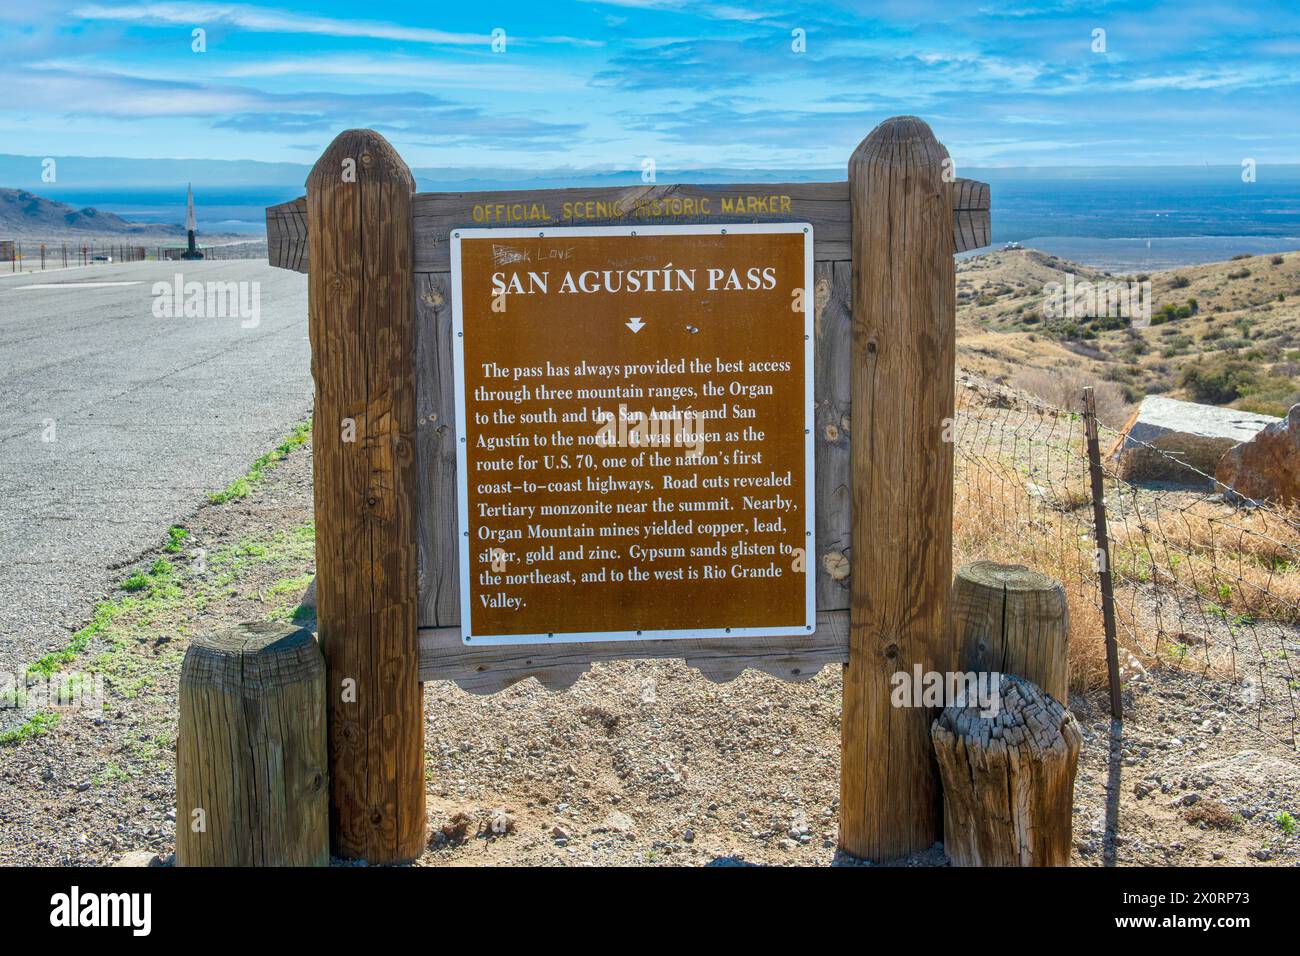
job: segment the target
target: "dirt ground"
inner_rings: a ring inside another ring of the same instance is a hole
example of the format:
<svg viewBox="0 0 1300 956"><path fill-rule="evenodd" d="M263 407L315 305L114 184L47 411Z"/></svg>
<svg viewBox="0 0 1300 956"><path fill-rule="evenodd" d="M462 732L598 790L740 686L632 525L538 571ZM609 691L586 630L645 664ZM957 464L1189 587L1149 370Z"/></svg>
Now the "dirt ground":
<svg viewBox="0 0 1300 956"><path fill-rule="evenodd" d="M531 679L494 696L478 697L442 682L425 685L426 741L430 843L417 865L824 865L857 863L836 852L841 674L832 667L797 685L750 671L728 684L714 684L680 662L621 662L596 666L566 692L548 692ZM107 686L102 716L68 713L0 746L0 864L63 865L169 862L175 843L174 773L177 675L188 637L242 620L291 619L312 569L310 445L291 452L246 498L205 507L185 521L182 547L145 555L121 573L145 572L146 587L109 596L102 626L91 629L85 648L63 667L104 673ZM1300 862L1300 837L1287 822L1300 812L1300 756L1292 745L1255 728L1282 726L1281 718L1247 709L1229 685L1163 667L1133 676L1126 691L1127 719L1115 743L1101 690L1070 700L1085 737L1075 794L1074 865L1295 865ZM938 845L905 865L944 865ZM509 833L493 835L490 820L509 816Z"/></svg>

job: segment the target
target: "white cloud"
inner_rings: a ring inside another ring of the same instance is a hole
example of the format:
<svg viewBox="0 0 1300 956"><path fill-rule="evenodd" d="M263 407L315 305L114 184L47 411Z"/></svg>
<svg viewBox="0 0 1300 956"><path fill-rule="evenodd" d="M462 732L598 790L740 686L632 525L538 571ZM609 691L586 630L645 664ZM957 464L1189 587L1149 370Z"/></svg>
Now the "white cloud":
<svg viewBox="0 0 1300 956"><path fill-rule="evenodd" d="M532 90L581 89L588 85L585 75L547 69L539 69L503 62L495 56L469 62L437 62L417 57L393 56L377 57L341 55L288 57L244 62L219 71L218 75L235 78L294 76L345 76L361 78L400 77L407 86L429 83L454 84L458 93L470 90L501 90L515 92Z"/></svg>
<svg viewBox="0 0 1300 956"><path fill-rule="evenodd" d="M255 32L302 33L351 38L364 38L447 45L486 45L491 42L488 34L470 34L368 21L349 21L227 3L158 2L135 5L85 5L74 10L73 15L85 20L183 24L195 26L211 23L225 23Z"/></svg>

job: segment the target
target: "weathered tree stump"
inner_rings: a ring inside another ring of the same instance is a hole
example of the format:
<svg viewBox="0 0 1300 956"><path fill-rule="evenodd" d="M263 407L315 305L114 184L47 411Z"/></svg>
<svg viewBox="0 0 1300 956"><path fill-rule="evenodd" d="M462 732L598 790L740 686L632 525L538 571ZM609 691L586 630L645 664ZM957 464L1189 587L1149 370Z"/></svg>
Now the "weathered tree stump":
<svg viewBox="0 0 1300 956"><path fill-rule="evenodd" d="M310 630L267 624L247 624L195 640L186 651L180 676L177 778L176 863L181 866L278 866L328 865L329 832L324 660Z"/></svg>
<svg viewBox="0 0 1300 956"><path fill-rule="evenodd" d="M1035 683L1062 704L1068 704L1068 607L1064 587L1047 575L1020 566L978 561L961 566L955 576L952 605L958 653L958 668L966 671L1012 673Z"/></svg>
<svg viewBox="0 0 1300 956"><path fill-rule="evenodd" d="M945 851L954 866L1066 866L1070 861L1073 789L1082 737L1078 723L1065 707L1032 683L1012 675L1002 675L996 716L982 716L979 702L972 701L946 708L930 727L943 785Z"/></svg>

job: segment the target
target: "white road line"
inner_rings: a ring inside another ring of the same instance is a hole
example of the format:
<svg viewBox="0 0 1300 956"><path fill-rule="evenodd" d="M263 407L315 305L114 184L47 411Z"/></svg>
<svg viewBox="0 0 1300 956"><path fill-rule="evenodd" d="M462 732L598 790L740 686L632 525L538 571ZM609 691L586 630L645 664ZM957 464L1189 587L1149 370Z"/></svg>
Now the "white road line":
<svg viewBox="0 0 1300 956"><path fill-rule="evenodd" d="M143 284L144 280L134 280L130 281L104 281L98 282L31 284L11 287L16 291L25 290L42 290L51 289L117 287Z"/></svg>

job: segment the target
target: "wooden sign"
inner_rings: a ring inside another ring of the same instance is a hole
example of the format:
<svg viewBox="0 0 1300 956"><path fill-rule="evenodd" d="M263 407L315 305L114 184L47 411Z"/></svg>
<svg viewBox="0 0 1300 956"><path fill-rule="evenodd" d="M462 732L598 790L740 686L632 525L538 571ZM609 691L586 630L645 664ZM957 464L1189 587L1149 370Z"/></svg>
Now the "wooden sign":
<svg viewBox="0 0 1300 956"><path fill-rule="evenodd" d="M464 643L485 644L805 635L815 630L814 576L807 572L814 549L813 452L813 234L806 222L720 226L612 226L546 229L456 229L451 234L451 253L460 544L461 633Z"/></svg>
<svg viewBox="0 0 1300 956"><path fill-rule="evenodd" d="M951 175L950 156L923 120L905 115L882 122L852 153L845 181L825 183L654 184L516 192L416 193L410 170L378 132L342 132L315 164L305 197L267 209L268 261L309 275L309 321L316 392L313 435L319 640L327 662L326 686L355 685L355 700L329 695L331 851L376 862L410 861L424 849L423 681L448 680L473 693L494 693L528 677L563 690L599 661L678 657L713 681L729 681L751 667L786 680L807 680L827 664L844 665L839 846L854 855L886 859L929 847L942 832L928 710L893 708L887 689L895 672L951 666L952 443L945 437L954 407L955 286L952 254L990 243L990 187ZM704 413L695 432L683 416L648 418L650 407ZM337 175L345 163L356 162L355 182Z"/></svg>

